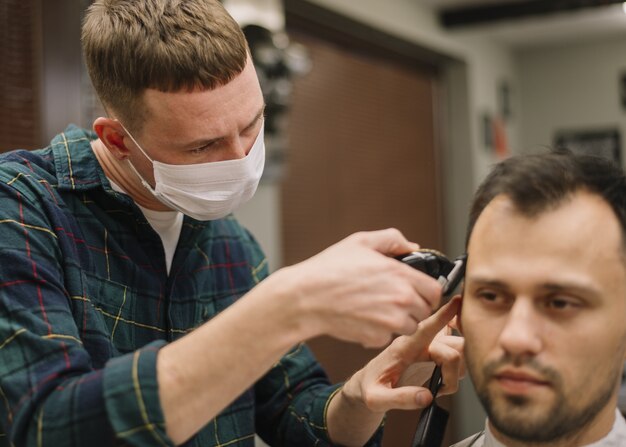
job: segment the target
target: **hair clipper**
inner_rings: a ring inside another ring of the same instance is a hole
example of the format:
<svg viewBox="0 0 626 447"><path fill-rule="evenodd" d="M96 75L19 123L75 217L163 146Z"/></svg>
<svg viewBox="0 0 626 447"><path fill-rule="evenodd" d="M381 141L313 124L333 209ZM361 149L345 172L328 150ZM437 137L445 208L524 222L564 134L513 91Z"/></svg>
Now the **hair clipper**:
<svg viewBox="0 0 626 447"><path fill-rule="evenodd" d="M443 286L442 293L441 306L449 301L465 273L466 255L459 256L454 262L441 253L434 250L420 250L396 258L401 261L421 271L438 280ZM430 379L428 387L434 397L431 404L421 412L413 442L411 447L441 447L449 415L448 411L438 406L435 400L438 391L442 383L441 371L440 367L436 366Z"/></svg>

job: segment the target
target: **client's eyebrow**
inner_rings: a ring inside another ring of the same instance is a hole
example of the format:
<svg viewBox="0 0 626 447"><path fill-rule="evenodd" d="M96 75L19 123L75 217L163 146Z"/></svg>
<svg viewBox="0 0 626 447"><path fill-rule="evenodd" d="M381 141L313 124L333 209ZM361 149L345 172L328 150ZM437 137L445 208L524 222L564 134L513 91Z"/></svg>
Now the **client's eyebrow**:
<svg viewBox="0 0 626 447"><path fill-rule="evenodd" d="M598 289L595 285L584 282L564 279L557 282L545 282L537 284L534 289L545 292L560 293L569 292L591 297L596 297L601 295L602 291ZM471 287L489 287L501 290L510 290L510 286L505 282L500 280L482 276L475 276L468 275L465 282L466 286L471 285Z"/></svg>
<svg viewBox="0 0 626 447"><path fill-rule="evenodd" d="M467 275L465 279L465 284L472 283L470 284L475 285L486 286L501 289L508 289L509 287L505 282L495 279L488 278L488 277L472 275Z"/></svg>
<svg viewBox="0 0 626 447"><path fill-rule="evenodd" d="M600 296L603 292L596 287L592 284L581 283L575 282L561 282L557 283L547 283L541 284L540 288L545 291L558 293L563 292L572 292L589 297L595 297Z"/></svg>

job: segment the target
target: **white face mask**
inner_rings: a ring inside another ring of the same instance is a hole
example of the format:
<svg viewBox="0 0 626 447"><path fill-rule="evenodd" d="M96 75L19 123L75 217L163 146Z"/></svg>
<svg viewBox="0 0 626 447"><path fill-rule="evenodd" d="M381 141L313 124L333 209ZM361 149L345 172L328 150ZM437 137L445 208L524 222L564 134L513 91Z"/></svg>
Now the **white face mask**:
<svg viewBox="0 0 626 447"><path fill-rule="evenodd" d="M160 201L167 206L193 218L204 221L223 218L252 197L256 190L264 168L265 154L264 137L264 128L262 127L246 157L239 159L184 165L174 165L152 160L141 147L130 133L124 128L130 137L146 158L152 162L155 181L154 190L150 185L138 172L129 160L130 166L140 179L143 185Z"/></svg>

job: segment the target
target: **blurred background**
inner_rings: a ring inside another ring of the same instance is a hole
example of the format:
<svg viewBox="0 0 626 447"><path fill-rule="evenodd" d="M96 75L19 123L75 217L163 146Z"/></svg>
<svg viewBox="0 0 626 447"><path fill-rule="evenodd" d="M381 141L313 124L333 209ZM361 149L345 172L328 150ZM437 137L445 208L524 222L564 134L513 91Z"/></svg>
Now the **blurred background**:
<svg viewBox="0 0 626 447"><path fill-rule="evenodd" d="M493 163L512 154L541 151L564 145L575 151L596 153L622 164L621 136L626 129L626 16L623 2L603 0L222 0L247 35L268 106L266 129L268 157L266 172L256 197L235 214L257 237L267 253L271 270L301 261L354 231L395 227L425 247L438 249L453 257L463 252L466 216L471 195ZM80 50L80 19L90 0L1 0L0 9L0 150L43 147L70 122L90 129L92 120L103 113L86 74ZM344 380L377 352L319 337L310 344L334 381ZM442 402L452 413L446 440L449 444L481 429L485 418L467 378L459 394ZM387 423L385 446L409 446L417 420L416 413L392 413Z"/></svg>

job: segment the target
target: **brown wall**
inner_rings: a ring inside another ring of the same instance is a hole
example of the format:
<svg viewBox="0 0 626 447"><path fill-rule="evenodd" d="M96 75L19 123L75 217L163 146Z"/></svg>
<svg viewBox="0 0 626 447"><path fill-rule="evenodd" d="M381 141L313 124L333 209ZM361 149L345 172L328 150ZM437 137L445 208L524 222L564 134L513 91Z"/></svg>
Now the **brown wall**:
<svg viewBox="0 0 626 447"><path fill-rule="evenodd" d="M38 0L1 0L0 5L0 51L0 120L0 152L17 147L30 149L38 146L41 133L40 96L41 52L42 48L41 35L41 18Z"/></svg>

